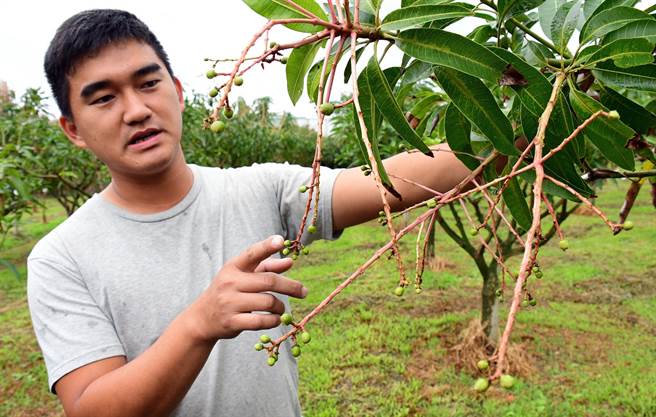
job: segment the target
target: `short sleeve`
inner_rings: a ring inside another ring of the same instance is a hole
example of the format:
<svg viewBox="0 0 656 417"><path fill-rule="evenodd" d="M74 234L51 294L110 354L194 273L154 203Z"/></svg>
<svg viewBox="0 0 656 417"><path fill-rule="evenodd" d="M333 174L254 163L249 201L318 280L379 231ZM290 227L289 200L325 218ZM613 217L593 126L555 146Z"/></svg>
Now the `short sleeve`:
<svg viewBox="0 0 656 417"><path fill-rule="evenodd" d="M264 164L263 167L269 180L273 179L276 186L276 196L283 225L287 238L293 238L297 235L306 206L309 192L299 193L299 187L310 184L312 176L312 168L288 164ZM338 238L342 231L333 229L332 204L333 187L337 177L342 170L322 166L320 170L320 189L317 222L317 233L309 234L306 227L303 237L304 244L319 238L333 240ZM311 209L306 226L310 224L313 213L314 201Z"/></svg>
<svg viewBox="0 0 656 417"><path fill-rule="evenodd" d="M54 394L54 385L61 377L78 368L93 362L110 357L125 355L125 351L110 320L93 299L75 267L59 250L49 250L47 244L42 241L35 248L28 259L28 275L27 292L29 308L36 338L43 353L48 375L49 388Z"/></svg>

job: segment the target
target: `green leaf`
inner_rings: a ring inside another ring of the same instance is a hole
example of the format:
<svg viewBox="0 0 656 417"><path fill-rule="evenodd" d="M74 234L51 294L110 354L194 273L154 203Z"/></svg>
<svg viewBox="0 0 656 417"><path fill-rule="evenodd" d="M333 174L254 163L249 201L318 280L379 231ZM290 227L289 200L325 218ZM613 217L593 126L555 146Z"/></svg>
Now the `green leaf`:
<svg viewBox="0 0 656 417"><path fill-rule="evenodd" d="M632 129L619 120L610 120L603 117L599 117L584 129L584 133L606 158L622 168L629 170L634 170L634 157L632 151L625 148L626 142L636 134ZM575 112L581 121L585 120L595 112L599 110L607 110L603 105L585 94L570 87L570 101Z"/></svg>
<svg viewBox="0 0 656 417"><path fill-rule="evenodd" d="M383 165L379 150L379 131L382 121L382 116L376 106L374 96L369 86L367 69L366 67L360 73L357 80L359 95L359 101L362 112L363 119L367 130L367 136L372 146L372 152L379 168L378 172L382 182L386 189L396 197L400 198L400 194L394 189L391 181ZM365 160L370 167L369 159L367 150L363 140L360 123L353 103L353 114L356 133L358 140L358 144ZM399 76L400 72L391 70L384 73L388 82L395 83Z"/></svg>
<svg viewBox="0 0 656 417"><path fill-rule="evenodd" d="M556 185L552 182L546 179L544 179L542 188L545 194L551 195L566 199L571 201L580 202L580 200L575 195L560 187ZM532 185L535 181L535 170L529 170L519 175L522 179ZM583 195L587 197L591 197L594 193L590 195Z"/></svg>
<svg viewBox="0 0 656 417"><path fill-rule="evenodd" d="M310 44L294 49L289 56L286 66L287 90L292 103L295 105L301 96L303 91L305 75L309 70L318 51L321 47L321 42Z"/></svg>
<svg viewBox="0 0 656 417"><path fill-rule="evenodd" d="M545 66L548 64L548 60L554 58L554 56L550 49L543 45L536 42L530 41L526 41L526 47L522 50L522 54L525 60L530 64L534 66Z"/></svg>
<svg viewBox="0 0 656 417"><path fill-rule="evenodd" d="M551 23L550 31L551 37L557 49L562 55L567 49L567 45L576 27L580 12L581 9L578 1L563 4L557 11Z"/></svg>
<svg viewBox="0 0 656 417"><path fill-rule="evenodd" d="M538 120L545 109L551 95L552 84L541 72L510 52L499 48L490 48L490 50L508 62L521 73L523 74L527 81L526 86L513 86L522 104L535 120ZM552 113L545 137L545 146L548 151L559 145L575 128L571 112L564 98L561 94ZM582 138L576 138L565 147L563 151L569 162L574 163L578 160L577 156L584 154L584 142ZM533 136L527 136L530 140Z"/></svg>
<svg viewBox="0 0 656 417"><path fill-rule="evenodd" d="M444 117L445 121L445 134L447 142L452 151L454 151L456 156L461 162L471 170L476 169L481 163L471 155L476 155L471 146L470 136L471 132L471 124L463 114L459 111L455 105L449 104L446 109Z"/></svg>
<svg viewBox="0 0 656 417"><path fill-rule="evenodd" d="M285 0L242 0L245 4L257 13L270 20L292 18L308 18L295 9ZM294 0L296 4L323 20L327 20L327 17L322 8L314 0ZM293 30L303 32L313 33L322 30L322 26L306 24L288 24L286 26Z"/></svg>
<svg viewBox="0 0 656 417"><path fill-rule="evenodd" d="M555 15L558 9L564 4L565 4L566 0L547 0L538 7L538 13L539 23L542 30L545 34L551 33L551 25Z"/></svg>
<svg viewBox="0 0 656 417"><path fill-rule="evenodd" d="M637 0L596 0L592 1L590 0L586 0L583 9L585 18L589 19L595 15L605 10L620 6L624 6L633 7L637 2Z"/></svg>
<svg viewBox="0 0 656 417"><path fill-rule="evenodd" d="M653 58L652 54L653 46L647 39L641 38L636 39L620 39L604 45L591 55L587 57L584 67L590 68L601 62L608 60L612 60L617 67L624 68L653 63Z"/></svg>
<svg viewBox="0 0 656 417"><path fill-rule="evenodd" d="M616 87L629 88L646 91L652 91L656 92L656 64L651 64L628 68L620 68L607 61L599 64L592 70L594 76L604 84Z"/></svg>
<svg viewBox="0 0 656 417"><path fill-rule="evenodd" d="M599 13L594 15L586 21L580 33L579 40L582 45L595 38L599 38L632 22L642 20L653 20L653 17L642 11L631 7L621 6L605 10Z"/></svg>
<svg viewBox="0 0 656 417"><path fill-rule="evenodd" d="M419 60L413 60L403 73L401 80L402 85L409 84L413 84L428 77L432 70L432 65L423 61Z"/></svg>
<svg viewBox="0 0 656 417"><path fill-rule="evenodd" d="M465 37L439 29L422 28L420 29L410 29L399 34L396 44L402 51L420 60L431 63L451 68L496 84L501 77L506 67L506 63L483 46Z"/></svg>
<svg viewBox="0 0 656 417"><path fill-rule="evenodd" d="M350 64L350 56L349 59L349 63L345 66L344 73L344 84L348 83L350 79L351 75L352 68ZM366 45L365 45L357 49L356 50L355 59L356 57L356 64L366 48Z"/></svg>
<svg viewBox="0 0 656 417"><path fill-rule="evenodd" d="M507 187L502 195L504 201L513 217L517 222L518 225L524 230L529 230L532 223L532 216L524 194L522 191L517 178L511 178Z"/></svg>
<svg viewBox="0 0 656 417"><path fill-rule="evenodd" d="M514 138L512 126L497 104L491 92L479 79L459 71L445 67L435 68L435 74L442 88L451 99L453 104L483 133L498 151L507 155L514 155L518 153L514 145Z"/></svg>
<svg viewBox="0 0 656 417"><path fill-rule="evenodd" d="M467 37L477 43L482 44L486 42L491 38L496 36L497 32L495 28L491 26L486 24L486 25L479 26L467 35Z"/></svg>
<svg viewBox="0 0 656 417"><path fill-rule="evenodd" d="M413 116L421 120L425 119L428 113L432 111L438 103L445 101L441 94L433 93L431 93L422 98L415 103L410 112Z"/></svg>
<svg viewBox="0 0 656 417"><path fill-rule="evenodd" d="M432 152L417 134L409 125L399 105L393 95L392 90L388 82L379 66L376 58L372 56L367 67L367 78L370 89L373 93L376 106L388 122L401 137L412 146L426 154L432 157Z"/></svg>
<svg viewBox="0 0 656 417"><path fill-rule="evenodd" d="M654 45L656 42L656 19L652 20L640 20L632 22L624 26L619 29L609 33L604 37L603 42L608 43L620 39L641 38L645 38Z"/></svg>
<svg viewBox="0 0 656 417"><path fill-rule="evenodd" d="M651 128L656 128L656 115L642 106L610 88L605 88L600 93L601 102L609 109L618 111L621 117L621 120L637 132L645 134Z"/></svg>
<svg viewBox="0 0 656 417"><path fill-rule="evenodd" d="M420 25L437 20L449 19L474 15L470 6L466 7L461 5L422 5L398 9L393 11L385 17L381 26L381 30L388 31L400 30Z"/></svg>
<svg viewBox="0 0 656 417"><path fill-rule="evenodd" d="M499 20L502 21L515 15L521 14L528 11L532 10L540 5L546 1L544 0L499 0L498 4Z"/></svg>

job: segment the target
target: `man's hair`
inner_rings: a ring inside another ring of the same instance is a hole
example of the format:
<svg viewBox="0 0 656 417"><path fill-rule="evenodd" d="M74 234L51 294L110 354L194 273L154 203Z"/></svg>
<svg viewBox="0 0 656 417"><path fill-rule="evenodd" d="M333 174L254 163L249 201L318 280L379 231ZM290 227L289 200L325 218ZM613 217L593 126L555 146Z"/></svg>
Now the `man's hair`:
<svg viewBox="0 0 656 417"><path fill-rule="evenodd" d="M81 12L67 19L58 29L45 55L44 68L55 99L63 116L72 120L72 114L69 97L69 83L68 76L72 75L78 65L82 60L97 55L101 49L113 43L132 40L143 42L151 47L164 64L169 73L173 78L173 72L166 53L156 37L145 24L134 15L126 11L107 9L95 9Z"/></svg>

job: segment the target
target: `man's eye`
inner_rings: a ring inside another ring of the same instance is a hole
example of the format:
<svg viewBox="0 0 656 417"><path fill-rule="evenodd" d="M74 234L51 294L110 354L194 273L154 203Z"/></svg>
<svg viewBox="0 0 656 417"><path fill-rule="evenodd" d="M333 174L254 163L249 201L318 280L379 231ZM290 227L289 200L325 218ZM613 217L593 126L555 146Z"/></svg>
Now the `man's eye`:
<svg viewBox="0 0 656 417"><path fill-rule="evenodd" d="M143 84L143 88L152 88L156 86L160 81L161 80L155 79L157 80L152 80L148 81Z"/></svg>
<svg viewBox="0 0 656 417"><path fill-rule="evenodd" d="M105 95L93 101L91 104L101 104L106 103L112 100L113 98L113 96L109 95Z"/></svg>

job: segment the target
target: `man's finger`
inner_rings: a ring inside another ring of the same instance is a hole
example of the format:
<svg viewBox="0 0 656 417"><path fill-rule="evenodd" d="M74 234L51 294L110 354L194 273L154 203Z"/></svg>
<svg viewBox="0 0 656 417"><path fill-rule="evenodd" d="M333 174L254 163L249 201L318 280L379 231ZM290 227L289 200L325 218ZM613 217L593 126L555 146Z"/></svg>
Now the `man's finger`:
<svg viewBox="0 0 656 417"><path fill-rule="evenodd" d="M299 281L292 280L271 272L267 272L265 273L257 273L249 274L248 278L239 280L238 286L238 290L242 292L258 293L269 291L287 295L298 298L303 298L307 295L308 289L302 285Z"/></svg>
<svg viewBox="0 0 656 417"><path fill-rule="evenodd" d="M280 259L272 258L268 258L263 261L256 267L254 272L270 272L281 273L286 271L290 269L293 264L293 260L290 258L284 258Z"/></svg>
<svg viewBox="0 0 656 417"><path fill-rule="evenodd" d="M235 305L236 312L247 313L256 311L259 312L266 312L280 315L285 312L285 304L273 294L269 293L241 293L239 300Z"/></svg>
<svg viewBox="0 0 656 417"><path fill-rule="evenodd" d="M257 330L274 328L280 325L280 316L276 314L250 313L243 313L233 316L232 320L234 327L243 330Z"/></svg>
<svg viewBox="0 0 656 417"><path fill-rule="evenodd" d="M284 245L282 236L274 235L262 241L255 243L229 262L236 266L239 270L247 272L252 272L261 262L282 249Z"/></svg>

